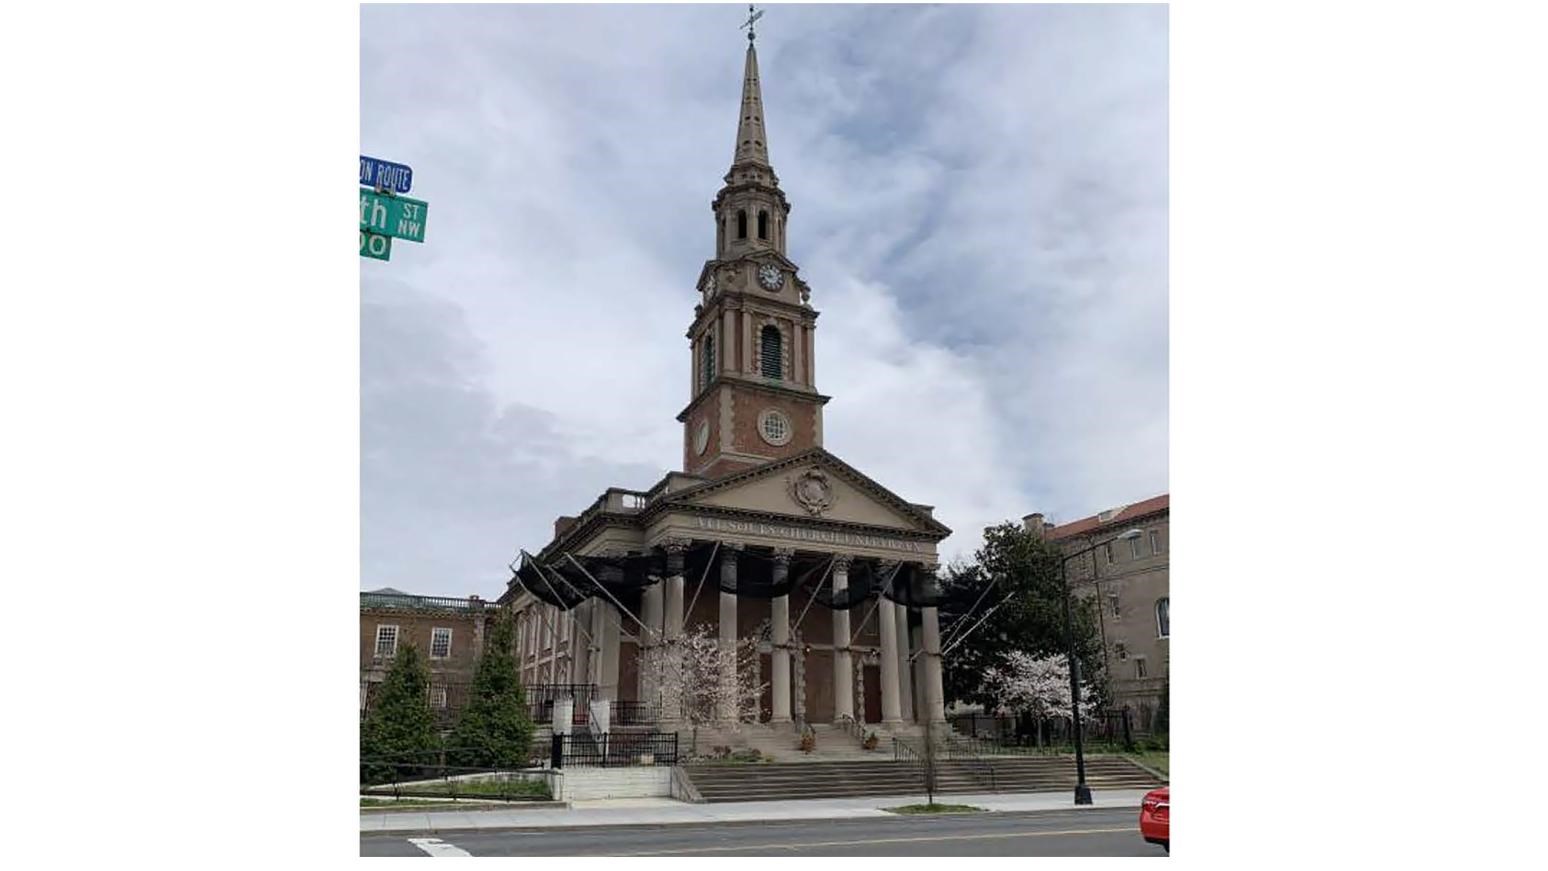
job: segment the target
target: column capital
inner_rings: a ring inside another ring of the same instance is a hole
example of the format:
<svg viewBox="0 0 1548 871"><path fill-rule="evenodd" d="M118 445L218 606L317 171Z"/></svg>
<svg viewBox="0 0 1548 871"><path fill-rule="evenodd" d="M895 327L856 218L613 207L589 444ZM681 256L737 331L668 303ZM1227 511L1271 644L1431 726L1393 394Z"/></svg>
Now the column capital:
<svg viewBox="0 0 1548 871"><path fill-rule="evenodd" d="M833 571L847 572L853 561L854 555L846 553L835 553L833 556Z"/></svg>
<svg viewBox="0 0 1548 871"><path fill-rule="evenodd" d="M746 545L743 542L719 541L720 546L723 550L727 550L740 553L745 550Z"/></svg>
<svg viewBox="0 0 1548 871"><path fill-rule="evenodd" d="M688 538L674 537L670 537L662 540L662 546L669 555L680 555L686 552L686 550L692 546L693 540Z"/></svg>
<svg viewBox="0 0 1548 871"><path fill-rule="evenodd" d="M773 558L777 564L787 565L796 552L793 548L775 548L773 551Z"/></svg>

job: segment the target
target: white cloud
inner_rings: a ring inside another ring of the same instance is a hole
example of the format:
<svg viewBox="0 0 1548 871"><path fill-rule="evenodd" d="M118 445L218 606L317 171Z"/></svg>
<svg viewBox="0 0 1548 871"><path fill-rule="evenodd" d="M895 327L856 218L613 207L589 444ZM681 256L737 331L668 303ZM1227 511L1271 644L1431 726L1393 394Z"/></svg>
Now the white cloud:
<svg viewBox="0 0 1548 871"><path fill-rule="evenodd" d="M765 17L758 41L772 161L793 204L790 250L823 313L817 333L818 387L835 398L826 409L826 447L958 530L943 551L971 550L982 525L1037 510L1072 517L1166 490L1166 23L1164 7L780 7ZM546 542L554 515L577 512L607 485L647 486L680 461L679 411L689 395L686 329L696 300L692 284L714 241L708 206L731 159L743 56L735 11L719 7L363 7L362 16L362 152L413 165L416 196L431 203L425 244L399 243L389 263L363 262L363 584L460 595L488 588L510 552ZM422 341L424 355L391 346Z"/></svg>

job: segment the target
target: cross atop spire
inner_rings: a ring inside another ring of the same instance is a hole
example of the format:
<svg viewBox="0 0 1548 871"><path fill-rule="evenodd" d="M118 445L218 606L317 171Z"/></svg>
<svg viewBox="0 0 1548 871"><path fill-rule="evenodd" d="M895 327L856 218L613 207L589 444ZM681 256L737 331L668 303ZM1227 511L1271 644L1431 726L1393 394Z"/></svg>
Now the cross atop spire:
<svg viewBox="0 0 1548 871"><path fill-rule="evenodd" d="M755 41L755 34L754 23L763 16L764 11L756 11L753 5L749 3L749 18L741 27L747 29L749 42Z"/></svg>

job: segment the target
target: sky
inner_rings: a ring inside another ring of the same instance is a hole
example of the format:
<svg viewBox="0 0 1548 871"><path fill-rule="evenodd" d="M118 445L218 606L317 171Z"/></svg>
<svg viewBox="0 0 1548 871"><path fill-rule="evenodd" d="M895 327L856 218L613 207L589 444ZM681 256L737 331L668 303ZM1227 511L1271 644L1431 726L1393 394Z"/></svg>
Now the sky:
<svg viewBox="0 0 1548 871"><path fill-rule="evenodd" d="M970 556L985 526L1037 512L1064 522L1168 491L1168 27L1166 6L773 6L758 23L757 45L770 160L790 201L788 250L821 313L815 357L818 390L833 397L824 412L824 447L907 500L930 505L954 534L938 548L943 561ZM732 160L746 42L743 4L650 6L361 6L361 153L413 167L413 197L429 202L424 244L396 241L389 262L361 259L361 584L429 595L498 597L518 548L536 551L550 540L555 516L579 513L609 486L645 489L682 463L680 411L689 399L690 350L684 334L698 299L695 282L715 243L710 204Z"/></svg>

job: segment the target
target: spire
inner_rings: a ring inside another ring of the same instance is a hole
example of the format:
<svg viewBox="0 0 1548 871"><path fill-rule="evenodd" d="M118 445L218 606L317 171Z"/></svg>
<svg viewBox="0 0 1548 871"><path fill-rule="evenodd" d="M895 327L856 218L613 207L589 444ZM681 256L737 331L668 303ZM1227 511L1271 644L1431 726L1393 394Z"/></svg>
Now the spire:
<svg viewBox="0 0 1548 871"><path fill-rule="evenodd" d="M748 162L769 168L767 144L756 51L752 39L753 35L749 27L749 44L746 55L740 117L733 166Z"/></svg>

